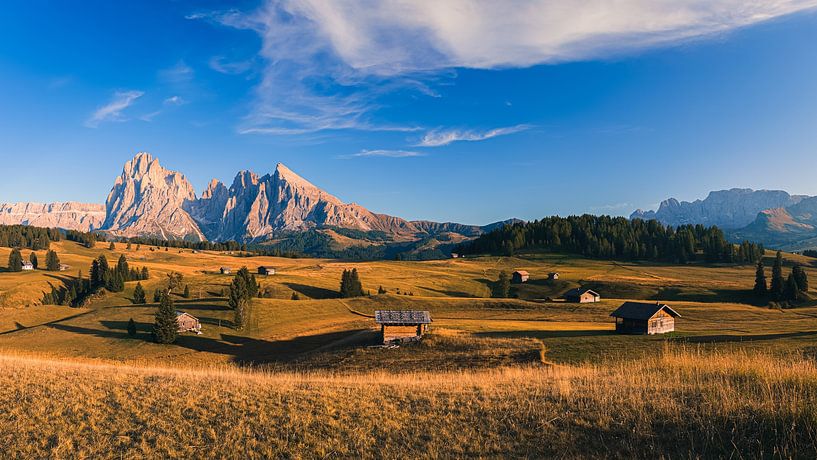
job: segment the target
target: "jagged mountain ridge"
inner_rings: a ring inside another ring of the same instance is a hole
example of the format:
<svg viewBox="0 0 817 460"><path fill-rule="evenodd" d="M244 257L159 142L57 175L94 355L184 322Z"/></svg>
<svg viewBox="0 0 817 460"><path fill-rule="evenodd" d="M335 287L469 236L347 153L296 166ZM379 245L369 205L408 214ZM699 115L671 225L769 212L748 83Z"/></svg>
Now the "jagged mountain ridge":
<svg viewBox="0 0 817 460"><path fill-rule="evenodd" d="M0 203L0 225L28 225L40 227L51 227L82 231L92 231L101 228L106 216L105 206L98 204L71 202L39 203L22 202L18 203Z"/></svg>
<svg viewBox="0 0 817 460"><path fill-rule="evenodd" d="M116 180L106 202L106 216L102 229L120 237L147 236L171 239L262 242L283 233L338 228L389 235L390 241L401 242L415 241L433 235L451 232L471 239L497 224L484 227L450 223L440 223L425 221L409 221L396 217L372 212L357 204L344 202L314 185L279 162L273 172L262 176L250 171L239 171L229 187L214 178L199 198L193 188L182 173L164 169L151 154L142 152L126 163L121 174Z"/></svg>
<svg viewBox="0 0 817 460"><path fill-rule="evenodd" d="M794 205L807 197L799 195L791 195L785 191L775 190L758 190L734 188L727 190L713 191L703 200L696 200L692 202L679 201L673 198L662 201L657 211L649 211L637 210L631 214L630 219L639 218L646 220L655 219L665 224L675 226L687 224L694 224L715 225L724 229L736 229L744 227L753 222L761 211Z"/></svg>

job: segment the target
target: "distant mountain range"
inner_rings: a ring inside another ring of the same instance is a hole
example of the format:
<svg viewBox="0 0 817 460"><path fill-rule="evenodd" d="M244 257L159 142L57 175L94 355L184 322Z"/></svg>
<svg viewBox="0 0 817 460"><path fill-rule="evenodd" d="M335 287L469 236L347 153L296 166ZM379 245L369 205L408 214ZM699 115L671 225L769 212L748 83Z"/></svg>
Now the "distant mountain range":
<svg viewBox="0 0 817 460"><path fill-rule="evenodd" d="M359 205L346 203L317 187L279 163L272 173L261 176L251 171L240 171L229 187L214 179L199 198L184 174L163 168L157 159L147 153L140 153L128 161L115 181L104 205L72 203L39 204L33 203L0 204L0 224L25 224L87 231L100 230L120 237L151 237L175 240L208 241L274 242L308 232L317 233L310 240L313 245L316 238L337 250L354 246L401 244L402 250L437 249L441 244L449 246L491 230L504 222L483 226L405 220L397 217L374 213Z"/></svg>
<svg viewBox="0 0 817 460"><path fill-rule="evenodd" d="M705 199L691 202L679 201L673 198L662 201L657 211L636 210L629 218L655 219L665 224L675 226L689 224L717 225L726 231L727 237L734 241L749 240L764 243L767 247L788 250L799 250L817 248L817 198L801 195L791 195L785 191L740 189L713 191Z"/></svg>

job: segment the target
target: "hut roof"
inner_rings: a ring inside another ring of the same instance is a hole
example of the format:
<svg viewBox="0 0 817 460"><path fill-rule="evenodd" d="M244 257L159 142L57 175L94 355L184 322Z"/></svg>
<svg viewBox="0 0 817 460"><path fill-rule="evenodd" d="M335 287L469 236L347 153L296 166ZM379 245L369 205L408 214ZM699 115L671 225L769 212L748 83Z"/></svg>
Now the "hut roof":
<svg viewBox="0 0 817 460"><path fill-rule="evenodd" d="M566 296L580 296L586 293L590 293L595 296L599 296L600 295L596 292L590 289L586 288L575 288L568 291L563 295Z"/></svg>
<svg viewBox="0 0 817 460"><path fill-rule="evenodd" d="M681 315L665 304L644 302L632 302L628 301L621 305L618 309L613 312L610 316L614 317L641 320L647 320L651 318L660 311L663 310L674 317L680 317Z"/></svg>
<svg viewBox="0 0 817 460"><path fill-rule="evenodd" d="M430 312L426 311L400 310L380 310L375 312L375 320L377 324L393 325L410 324L408 325L424 324L428 324L432 322Z"/></svg>
<svg viewBox="0 0 817 460"><path fill-rule="evenodd" d="M525 275L529 275L529 272L524 270L518 270L513 273L519 274L524 276Z"/></svg>
<svg viewBox="0 0 817 460"><path fill-rule="evenodd" d="M175 313L177 318L180 317L184 316L188 316L192 318L197 320L197 318L190 314L182 311L176 311Z"/></svg>

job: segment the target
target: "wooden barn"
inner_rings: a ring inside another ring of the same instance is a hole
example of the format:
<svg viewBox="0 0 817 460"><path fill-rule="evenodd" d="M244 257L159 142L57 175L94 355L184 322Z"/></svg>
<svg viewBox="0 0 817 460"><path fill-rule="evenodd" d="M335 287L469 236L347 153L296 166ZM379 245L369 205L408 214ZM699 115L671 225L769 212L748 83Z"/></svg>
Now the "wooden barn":
<svg viewBox="0 0 817 460"><path fill-rule="evenodd" d="M220 267L219 271L220 271L221 274L225 274L226 275L231 274L232 270L231 268L227 267Z"/></svg>
<svg viewBox="0 0 817 460"><path fill-rule="evenodd" d="M384 344L399 342L404 342L419 341L424 333L428 332L428 325L432 322L429 311L417 311L405 310L401 311L391 310L380 310L375 312L375 321L381 328L381 333Z"/></svg>
<svg viewBox="0 0 817 460"><path fill-rule="evenodd" d="M616 317L616 332L627 334L661 334L674 331L675 327L675 318L682 316L665 304L645 302L628 302L623 304L609 316Z"/></svg>
<svg viewBox="0 0 817 460"><path fill-rule="evenodd" d="M194 332L197 334L201 334L201 324L197 318L185 312L177 311L176 315L178 326L178 332L182 333L185 332Z"/></svg>
<svg viewBox="0 0 817 460"><path fill-rule="evenodd" d="M597 292L590 289L582 288L576 288L566 292L563 297L564 297L566 302L575 303L593 303L601 301L600 296Z"/></svg>
<svg viewBox="0 0 817 460"><path fill-rule="evenodd" d="M561 275L557 272L552 272L548 274L548 279L551 280L559 280L560 276Z"/></svg>
<svg viewBox="0 0 817 460"><path fill-rule="evenodd" d="M22 264L22 270L27 271L34 270L34 267L32 263L28 261L23 261Z"/></svg>
<svg viewBox="0 0 817 460"><path fill-rule="evenodd" d="M524 283L528 281L530 277L529 272L522 270L518 270L513 272L512 277L512 283L516 284L520 284Z"/></svg>
<svg viewBox="0 0 817 460"><path fill-rule="evenodd" d="M270 266L259 266L258 269L258 274L267 276L271 275L275 275L276 271L274 267Z"/></svg>

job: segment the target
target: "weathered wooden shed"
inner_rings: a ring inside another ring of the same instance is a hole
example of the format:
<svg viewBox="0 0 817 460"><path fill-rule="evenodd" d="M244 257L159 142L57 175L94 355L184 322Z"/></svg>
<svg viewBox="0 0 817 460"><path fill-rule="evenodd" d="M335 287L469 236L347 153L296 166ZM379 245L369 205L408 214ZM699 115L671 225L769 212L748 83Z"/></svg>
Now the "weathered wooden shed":
<svg viewBox="0 0 817 460"><path fill-rule="evenodd" d="M220 269L219 269L221 274L231 274L232 270L231 268L227 267L220 267Z"/></svg>
<svg viewBox="0 0 817 460"><path fill-rule="evenodd" d="M512 283L516 284L520 284L524 283L528 281L530 276L528 271L523 270L518 270L513 272L512 277Z"/></svg>
<svg viewBox="0 0 817 460"><path fill-rule="evenodd" d="M592 303L601 301L600 296L597 292L590 289L582 288L577 288L567 291L563 296L566 302L577 303Z"/></svg>
<svg viewBox="0 0 817 460"><path fill-rule="evenodd" d="M645 302L632 302L628 301L623 304L609 316L616 317L616 332L627 334L661 334L674 331L675 327L675 318L682 316L666 304Z"/></svg>
<svg viewBox="0 0 817 460"><path fill-rule="evenodd" d="M259 266L258 269L258 274L267 276L271 275L275 275L276 271L274 267L270 266Z"/></svg>
<svg viewBox="0 0 817 460"><path fill-rule="evenodd" d="M198 319L186 312L176 311L176 317L178 325L178 332L194 332L199 335L201 330L201 325Z"/></svg>
<svg viewBox="0 0 817 460"><path fill-rule="evenodd" d="M380 310L375 312L375 321L381 328L381 334L384 344L398 342L419 341L424 333L428 331L429 324L432 322L430 312L426 311L404 310Z"/></svg>
<svg viewBox="0 0 817 460"><path fill-rule="evenodd" d="M561 275L557 272L552 272L548 274L548 279L551 280L559 280L560 276Z"/></svg>

